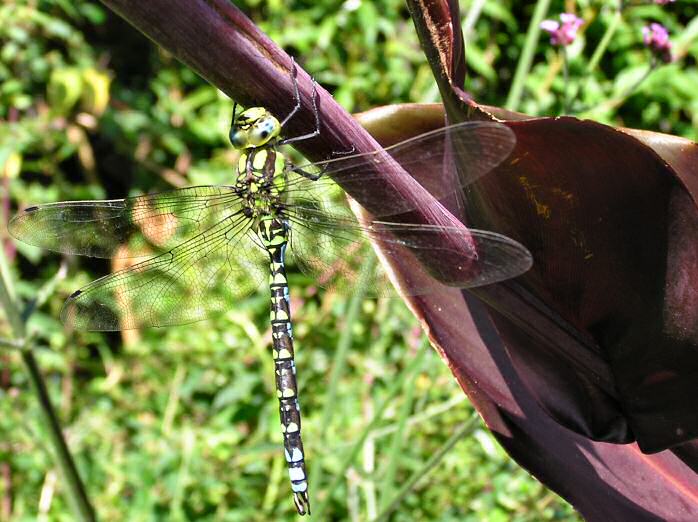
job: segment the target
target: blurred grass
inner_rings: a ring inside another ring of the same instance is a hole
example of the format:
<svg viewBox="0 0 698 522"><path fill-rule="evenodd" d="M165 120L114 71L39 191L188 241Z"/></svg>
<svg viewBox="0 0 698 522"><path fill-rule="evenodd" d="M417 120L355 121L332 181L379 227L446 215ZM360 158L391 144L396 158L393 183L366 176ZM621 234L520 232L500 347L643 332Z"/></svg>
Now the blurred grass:
<svg viewBox="0 0 698 522"><path fill-rule="evenodd" d="M53 281L55 290L32 316L28 328L36 334L36 353L92 501L102 520L295 520L283 459L269 346L268 299L265 290L234 306L223 318L184 327L105 335L65 331L57 318L63 300L75 289L111 270L107 261L69 258L68 277L56 279L61 257L8 240L4 225L0 232L10 256L18 294L28 302L46 281ZM403 485L448 443L454 445L424 479L403 496L389 520L492 521L579 520L572 508L510 461L479 420L460 440L448 440L474 413L446 367L423 342L414 320L399 300L357 301L350 315L350 296L318 292L310 280L291 276L304 435L315 507L323 506L323 520L365 520L387 507ZM115 197L187 185L229 182L234 155L226 141L232 102L100 5L82 0L25 0L0 4L0 169L3 174L3 222L22 204ZM283 46L351 111L404 101L437 101L437 92L402 1L315 1L236 1L277 43ZM696 137L698 102L696 94L696 2L672 9L647 6L625 12L595 70L588 74L587 63L616 16L612 9L582 1L579 14L591 22L570 57L571 77L585 86L579 97L589 115L604 121ZM39 409L17 352L0 352L0 520L73 520L37 419ZM468 88L480 102L504 105L535 5L507 2L463 2L463 10L476 4L483 9L468 19ZM532 114L556 114L560 109L561 78L556 53L543 38L536 46L529 72L523 76L517 109ZM658 70L622 103L606 105L646 66L648 55L639 42L642 23L656 18L676 32L683 60ZM562 2L552 2L550 16L564 10ZM3 317L0 336L9 334ZM335 357L343 356L341 373Z"/></svg>

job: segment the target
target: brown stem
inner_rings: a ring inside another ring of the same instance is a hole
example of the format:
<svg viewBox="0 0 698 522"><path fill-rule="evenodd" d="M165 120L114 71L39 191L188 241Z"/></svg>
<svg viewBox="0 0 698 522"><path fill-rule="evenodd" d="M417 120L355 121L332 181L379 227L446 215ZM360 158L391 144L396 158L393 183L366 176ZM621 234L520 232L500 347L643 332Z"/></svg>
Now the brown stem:
<svg viewBox="0 0 698 522"><path fill-rule="evenodd" d="M263 106L282 119L288 114L293 104L293 87L290 73L292 66L291 58L252 23L240 10L227 0L101 0L109 7L159 45L168 51L239 103L248 106ZM358 153L380 150L380 146L324 89L318 87L318 104L321 122L321 133L317 138L298 143L298 149L312 161L322 160L342 151L354 150ZM365 191L361 194L352 194L351 189L346 189L368 211L381 209L386 198L402 198L410 202L410 207L424 210L412 212L408 220L413 223L443 223L458 227L458 221L437 205L433 205L433 198L396 164L386 164L375 170L370 201ZM299 67L297 77L301 98L301 111L289 122L287 135L292 136L310 132L314 127L314 116L311 103L312 78Z"/></svg>

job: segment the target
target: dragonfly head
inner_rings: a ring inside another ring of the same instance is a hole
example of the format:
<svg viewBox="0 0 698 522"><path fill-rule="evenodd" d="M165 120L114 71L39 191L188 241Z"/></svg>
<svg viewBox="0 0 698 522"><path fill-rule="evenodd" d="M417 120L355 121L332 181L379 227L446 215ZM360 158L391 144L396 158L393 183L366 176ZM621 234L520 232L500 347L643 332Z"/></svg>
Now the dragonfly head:
<svg viewBox="0 0 698 522"><path fill-rule="evenodd" d="M254 107L246 110L239 114L233 121L229 136L230 141L235 148L242 149L260 147L265 145L278 136L281 130L281 125L277 119L265 109L260 107Z"/></svg>

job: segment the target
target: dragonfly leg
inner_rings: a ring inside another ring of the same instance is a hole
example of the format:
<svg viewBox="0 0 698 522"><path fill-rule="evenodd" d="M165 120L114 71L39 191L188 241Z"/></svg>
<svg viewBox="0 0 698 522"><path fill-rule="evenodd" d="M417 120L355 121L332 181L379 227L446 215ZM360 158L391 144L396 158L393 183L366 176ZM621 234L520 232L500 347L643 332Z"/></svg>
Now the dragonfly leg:
<svg viewBox="0 0 698 522"><path fill-rule="evenodd" d="M236 119L237 106L237 102L235 100L234 102L232 114L231 127L232 128L235 123Z"/></svg>
<svg viewBox="0 0 698 522"><path fill-rule="evenodd" d="M284 145L313 138L320 134L320 116L317 104L317 84L313 78L311 97L312 106L315 119L315 128L312 132L280 141L278 145ZM301 108L301 102L297 79L297 70L294 59L292 67L291 76L293 85L295 105L291 111L281 123L282 129L286 124Z"/></svg>
<svg viewBox="0 0 698 522"><path fill-rule="evenodd" d="M282 128L292 119L301 107L301 103L299 90L297 80L297 69L295 60L292 56L292 66L290 75L291 77L294 93L294 98L295 104L293 108L280 124Z"/></svg>
<svg viewBox="0 0 698 522"><path fill-rule="evenodd" d="M299 167L293 167L289 170L302 176L312 181L316 181L322 177L327 169L324 165L323 167L319 172L315 173L309 172Z"/></svg>
<svg viewBox="0 0 698 522"><path fill-rule="evenodd" d="M330 165L329 163L324 163L319 171L315 173L305 170L301 167L298 167L291 164L287 167L287 170L298 174L312 181L316 181L326 174L329 169ZM351 150L347 151L332 152L331 158L338 156L342 156L351 155L355 153L356 149L353 144Z"/></svg>

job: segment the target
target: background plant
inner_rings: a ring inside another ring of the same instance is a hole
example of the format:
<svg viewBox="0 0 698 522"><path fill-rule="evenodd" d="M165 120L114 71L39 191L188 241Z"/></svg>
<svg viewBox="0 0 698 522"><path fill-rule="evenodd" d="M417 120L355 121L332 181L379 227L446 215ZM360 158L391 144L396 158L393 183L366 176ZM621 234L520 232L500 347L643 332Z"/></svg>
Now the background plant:
<svg viewBox="0 0 698 522"><path fill-rule="evenodd" d="M96 508L103 519L240 519L295 518L288 502L268 357L267 297L264 292L237 305L221 320L187 327L116 335L65 332L57 319L62 300L74 290L111 269L101 260L71 260L67 278L57 280L56 292L31 318L30 329L36 332L39 358ZM0 118L0 163L4 172L3 219L21 204L121 196L191 184L228 182L235 156L226 142L231 101L96 3L50 0L7 3L0 7ZM396 300L352 302L345 296L318 293L313 281L295 278L295 313L310 468L322 466L324 477L340 474L341 488L332 495L329 508L337 519L376 514L393 493L471 417L461 392L435 354L424 350L409 314ZM651 5L625 10L617 23L613 7L584 2L577 13L588 22L569 61L570 86L595 117L625 125L695 135L695 40L691 38L696 3L666 8ZM243 7L273 39L288 51L351 111L404 101L437 101L437 93L402 1L376 2L249 2ZM442 463L400 506L394 520L576 519L571 509L510 462L482 426L477 426L453 448ZM0 494L12 507L2 515L30 519L40 512L70 519L36 423L36 403L15 353L6 352L0 377L2 442ZM505 104L535 6L511 2L464 3L470 92L482 103ZM515 108L531 114L559 113L563 90L560 57L541 34ZM660 21L684 42L682 59L659 69L620 103L606 104L633 82L649 61L639 28L650 19ZM59 272L60 257L6 241L21 295L28 299ZM383 402L388 406L349 470L343 469L343 458ZM591 75L585 70L612 22L618 27ZM322 414L327 403L342 413L326 425ZM453 506L453 497L471 499L466 513ZM390 388L398 376L404 379L397 394ZM569 7L558 3L548 11L553 15Z"/></svg>

